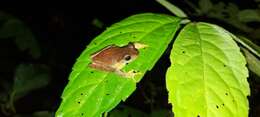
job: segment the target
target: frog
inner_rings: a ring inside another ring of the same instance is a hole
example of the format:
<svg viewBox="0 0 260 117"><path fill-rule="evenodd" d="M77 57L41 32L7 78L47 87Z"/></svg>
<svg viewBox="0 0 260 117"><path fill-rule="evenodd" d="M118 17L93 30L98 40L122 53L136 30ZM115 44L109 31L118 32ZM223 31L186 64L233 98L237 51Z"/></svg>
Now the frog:
<svg viewBox="0 0 260 117"><path fill-rule="evenodd" d="M88 65L92 68L103 71L109 72L113 72L121 76L126 77L134 77L136 74L136 72L132 70L128 72L123 72L122 69L124 67L128 64L133 61L138 57L139 53L138 49L146 47L141 45L143 44L137 43L128 43L127 45L120 47L121 46L111 45L91 55L91 60L92 62Z"/></svg>

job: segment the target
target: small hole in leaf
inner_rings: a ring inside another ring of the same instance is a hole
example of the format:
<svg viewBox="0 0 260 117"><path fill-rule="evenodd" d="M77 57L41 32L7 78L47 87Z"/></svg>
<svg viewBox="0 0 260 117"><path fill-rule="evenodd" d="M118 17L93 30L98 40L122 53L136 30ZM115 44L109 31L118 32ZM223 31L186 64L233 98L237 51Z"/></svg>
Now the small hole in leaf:
<svg viewBox="0 0 260 117"><path fill-rule="evenodd" d="M225 106L224 102L222 105L223 106Z"/></svg>
<svg viewBox="0 0 260 117"><path fill-rule="evenodd" d="M216 106L217 110L219 107L217 104Z"/></svg>
<svg viewBox="0 0 260 117"><path fill-rule="evenodd" d="M77 103L80 104L80 102Z"/></svg>
<svg viewBox="0 0 260 117"><path fill-rule="evenodd" d="M186 51L182 51L183 55L185 52Z"/></svg>
<svg viewBox="0 0 260 117"><path fill-rule="evenodd" d="M226 96L228 96L228 93L225 93Z"/></svg>

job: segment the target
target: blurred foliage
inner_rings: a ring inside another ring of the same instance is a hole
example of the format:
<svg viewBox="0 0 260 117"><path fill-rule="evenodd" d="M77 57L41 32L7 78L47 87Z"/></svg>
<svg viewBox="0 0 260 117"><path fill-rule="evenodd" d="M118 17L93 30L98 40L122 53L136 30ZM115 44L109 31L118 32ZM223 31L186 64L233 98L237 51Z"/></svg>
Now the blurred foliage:
<svg viewBox="0 0 260 117"><path fill-rule="evenodd" d="M171 110L163 109L154 110L150 113L149 114L144 112L140 111L140 109L135 108L127 106L121 105L120 106L116 108L110 112L109 112L107 117L172 117L173 115L173 114Z"/></svg>
<svg viewBox="0 0 260 117"><path fill-rule="evenodd" d="M192 8L194 12L190 12L189 16L193 16L198 17L202 16L219 20L230 25L248 35L255 41L260 39L260 34L259 36L260 30L260 26L256 27L255 26L253 27L248 24L253 23L260 23L260 6L259 4L257 8L245 9L241 9L234 3L230 2L218 1L206 0L199 0L198 4L190 1L189 0L185 0L185 3ZM255 0L256 5L257 4L257 0Z"/></svg>
<svg viewBox="0 0 260 117"><path fill-rule="evenodd" d="M120 106L122 107L118 107L110 112L109 113L108 117L145 117L149 116L145 113L137 109L127 106Z"/></svg>
<svg viewBox="0 0 260 117"><path fill-rule="evenodd" d="M173 115L172 111L164 109L160 109L162 110L153 110L150 115L149 117L173 117Z"/></svg>
<svg viewBox="0 0 260 117"><path fill-rule="evenodd" d="M37 111L31 114L18 114L13 117L54 117L54 112L46 111Z"/></svg>
<svg viewBox="0 0 260 117"><path fill-rule="evenodd" d="M43 87L44 87L49 84L50 72L48 66L39 64L19 64L16 69L12 93L13 99L14 101L17 100L25 95L29 92L36 89Z"/></svg>
<svg viewBox="0 0 260 117"><path fill-rule="evenodd" d="M49 84L51 75L50 69L47 65L43 64L25 63L21 60L13 71L8 71L10 74L13 73L13 78L11 79L7 77L1 76L0 83L0 101L1 113L0 115L22 117L18 114L16 112L15 102L20 99L24 97L34 90L39 89L45 87ZM13 42L17 47L21 53L25 51L28 52L32 59L39 59L41 54L39 45L37 41L28 27L20 20L6 13L0 11L0 41L7 40L13 40ZM48 117L49 112L40 112L38 113L33 113L33 117ZM1 69L5 69L6 66L1 66ZM11 52L7 54L12 54ZM7 62L12 62L11 60ZM4 56L6 55L1 55Z"/></svg>
<svg viewBox="0 0 260 117"><path fill-rule="evenodd" d="M98 28L102 29L104 27L104 23L99 19L98 18L94 18L91 23L92 25Z"/></svg>
<svg viewBox="0 0 260 117"><path fill-rule="evenodd" d="M260 76L260 60L258 59L251 53L246 49L244 48L242 48L243 51L245 56L248 63L248 67L250 70L251 71L257 75L259 78Z"/></svg>
<svg viewBox="0 0 260 117"><path fill-rule="evenodd" d="M30 55L34 58L39 58L41 53L40 50L40 48L37 41L30 30L23 22L16 18L10 15L0 11L0 32L0 39L14 39L14 41L18 48L22 51L28 50Z"/></svg>

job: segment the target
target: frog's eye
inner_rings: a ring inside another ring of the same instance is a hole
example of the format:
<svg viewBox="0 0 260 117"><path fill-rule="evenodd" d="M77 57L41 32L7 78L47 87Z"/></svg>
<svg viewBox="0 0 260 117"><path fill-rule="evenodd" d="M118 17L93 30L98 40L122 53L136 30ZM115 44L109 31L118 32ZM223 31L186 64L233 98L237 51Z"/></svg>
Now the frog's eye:
<svg viewBox="0 0 260 117"><path fill-rule="evenodd" d="M131 56L129 55L125 55L124 58L125 61L127 61L131 60Z"/></svg>

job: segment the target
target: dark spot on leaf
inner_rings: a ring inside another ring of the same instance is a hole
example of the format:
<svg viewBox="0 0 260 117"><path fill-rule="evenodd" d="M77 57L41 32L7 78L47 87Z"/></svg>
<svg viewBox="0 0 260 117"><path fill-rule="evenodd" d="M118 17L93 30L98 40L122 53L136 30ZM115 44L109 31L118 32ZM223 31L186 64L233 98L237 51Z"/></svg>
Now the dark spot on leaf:
<svg viewBox="0 0 260 117"><path fill-rule="evenodd" d="M217 110L219 107L217 104L216 106Z"/></svg>
<svg viewBox="0 0 260 117"><path fill-rule="evenodd" d="M109 95L111 94L107 94L105 95Z"/></svg>
<svg viewBox="0 0 260 117"><path fill-rule="evenodd" d="M85 115L83 114L85 113L81 113L81 116Z"/></svg>
<svg viewBox="0 0 260 117"><path fill-rule="evenodd" d="M134 69L133 73L137 73Z"/></svg>
<svg viewBox="0 0 260 117"><path fill-rule="evenodd" d="M136 36L133 36L133 38L136 38Z"/></svg>
<svg viewBox="0 0 260 117"><path fill-rule="evenodd" d="M183 55L185 52L186 51L182 51Z"/></svg>
<svg viewBox="0 0 260 117"><path fill-rule="evenodd" d="M79 94L82 95L83 95L83 93Z"/></svg>
<svg viewBox="0 0 260 117"><path fill-rule="evenodd" d="M235 102L234 98L232 101L233 102Z"/></svg>
<svg viewBox="0 0 260 117"><path fill-rule="evenodd" d="M197 115L197 117L200 117L200 115Z"/></svg>
<svg viewBox="0 0 260 117"><path fill-rule="evenodd" d="M129 63L126 63L127 66Z"/></svg>
<svg viewBox="0 0 260 117"><path fill-rule="evenodd" d="M225 67L226 67L225 63L224 66Z"/></svg>
<svg viewBox="0 0 260 117"><path fill-rule="evenodd" d="M228 96L228 93L225 93L226 96Z"/></svg>
<svg viewBox="0 0 260 117"><path fill-rule="evenodd" d="M222 106L225 106L223 102Z"/></svg>
<svg viewBox="0 0 260 117"><path fill-rule="evenodd" d="M80 102L77 103L80 104Z"/></svg>
<svg viewBox="0 0 260 117"><path fill-rule="evenodd" d="M98 44L94 42L94 45Z"/></svg>
<svg viewBox="0 0 260 117"><path fill-rule="evenodd" d="M91 73L94 73L92 70Z"/></svg>
<svg viewBox="0 0 260 117"><path fill-rule="evenodd" d="M121 34L123 32L120 31L119 33Z"/></svg>

